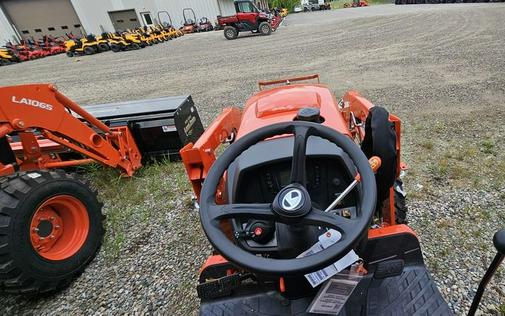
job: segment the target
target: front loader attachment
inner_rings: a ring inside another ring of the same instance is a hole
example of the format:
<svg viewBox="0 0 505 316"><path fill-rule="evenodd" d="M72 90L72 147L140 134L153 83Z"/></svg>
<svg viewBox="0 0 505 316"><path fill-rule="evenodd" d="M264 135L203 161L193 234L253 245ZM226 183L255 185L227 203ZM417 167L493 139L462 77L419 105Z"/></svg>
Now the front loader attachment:
<svg viewBox="0 0 505 316"><path fill-rule="evenodd" d="M84 106L87 111L110 127L128 126L142 155L143 159L167 156L171 159L178 159L180 149L189 142L196 142L204 130L196 108L190 95L185 96L167 97L152 99Z"/></svg>
<svg viewBox="0 0 505 316"><path fill-rule="evenodd" d="M154 157L166 156L172 159L179 157L179 150L186 144L197 140L203 132L203 127L193 102L190 96L166 97L155 99L95 105L82 107L62 94L53 85L36 84L0 88L0 177L22 171L71 167L96 162L118 169L125 175L130 176L141 167L141 161Z"/></svg>

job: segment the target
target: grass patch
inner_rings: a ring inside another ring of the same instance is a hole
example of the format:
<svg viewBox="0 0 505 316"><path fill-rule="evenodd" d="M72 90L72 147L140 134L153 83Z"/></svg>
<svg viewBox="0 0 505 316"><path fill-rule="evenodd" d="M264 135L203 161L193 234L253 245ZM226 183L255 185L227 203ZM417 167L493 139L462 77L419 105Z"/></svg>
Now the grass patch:
<svg viewBox="0 0 505 316"><path fill-rule="evenodd" d="M105 223L106 231L104 242L104 251L107 258L116 258L125 244L129 227L133 225L145 223L152 219L156 212L161 212L171 209L175 209L176 196L188 197L190 188L182 164L171 163L166 160L151 163L143 167L131 178L121 177L116 170L99 166L87 166L88 175L94 187L98 190L100 200L105 203L103 211L107 218Z"/></svg>
<svg viewBox="0 0 505 316"><path fill-rule="evenodd" d="M427 150L432 150L434 146L433 142L429 140L425 140L420 143L420 145L421 147Z"/></svg>
<svg viewBox="0 0 505 316"><path fill-rule="evenodd" d="M494 155L495 153L495 144L493 140L491 139L487 139L481 142L481 152L485 154Z"/></svg>

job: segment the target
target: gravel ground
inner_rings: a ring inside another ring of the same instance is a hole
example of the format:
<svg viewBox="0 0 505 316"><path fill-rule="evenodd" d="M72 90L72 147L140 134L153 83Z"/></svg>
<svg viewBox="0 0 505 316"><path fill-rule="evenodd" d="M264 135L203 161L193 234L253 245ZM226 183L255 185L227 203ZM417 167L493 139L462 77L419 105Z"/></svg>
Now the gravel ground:
<svg viewBox="0 0 505 316"><path fill-rule="evenodd" d="M81 104L99 103L184 94L192 94L205 125L225 106L240 105L257 89L256 81L319 72L322 79L338 96L348 89L355 89L377 104L383 105L403 119L403 159L411 167L405 180L410 210L410 223L421 239L427 264L448 302L457 314L465 314L479 280L494 254L491 240L494 230L505 226L505 172L503 119L505 115L505 54L504 4L451 4L447 5L381 6L293 15L288 16L285 25L270 37L243 36L234 41L226 41L220 32L190 35L171 42L133 52L107 53L75 59L58 56L1 68L0 85L40 82L56 83L60 90ZM67 289L50 297L36 298L9 296L0 297L0 314L84 314L156 312L183 315L196 313L198 305L195 289L197 270L211 250L200 230L196 212L192 211L190 200L191 192L181 164L158 164L147 167L134 178L118 180L114 171L90 170L89 177L100 192L108 217L106 238L104 248L82 276ZM502 266L486 293L481 310L486 314L505 314L505 271Z"/></svg>

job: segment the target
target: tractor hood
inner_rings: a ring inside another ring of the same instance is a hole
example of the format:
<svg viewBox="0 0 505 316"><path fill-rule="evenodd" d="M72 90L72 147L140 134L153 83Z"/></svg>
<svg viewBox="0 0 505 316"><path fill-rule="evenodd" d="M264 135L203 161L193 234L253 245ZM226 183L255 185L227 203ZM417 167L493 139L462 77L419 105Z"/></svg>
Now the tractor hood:
<svg viewBox="0 0 505 316"><path fill-rule="evenodd" d="M349 132L346 124L339 112L338 103L334 96L326 86L319 84L295 84L291 85L278 87L269 90L261 91L249 99L244 108L242 121L238 131L237 137L241 137L256 129L273 124L282 122L291 121L295 119L299 110L303 108L315 108L319 109L321 116L324 120L323 124L335 128L340 132L349 135Z"/></svg>

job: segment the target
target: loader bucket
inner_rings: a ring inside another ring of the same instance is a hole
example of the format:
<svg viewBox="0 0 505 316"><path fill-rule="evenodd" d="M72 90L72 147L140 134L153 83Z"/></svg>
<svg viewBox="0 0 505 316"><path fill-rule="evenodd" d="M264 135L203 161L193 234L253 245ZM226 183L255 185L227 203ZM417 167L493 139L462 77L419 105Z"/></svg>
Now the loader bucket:
<svg viewBox="0 0 505 316"><path fill-rule="evenodd" d="M167 97L152 99L84 106L84 109L110 127L128 126L142 155L143 160L159 157L168 156L172 161L180 158L179 151L185 144L196 141L204 131L198 112L190 95L185 96Z"/></svg>

